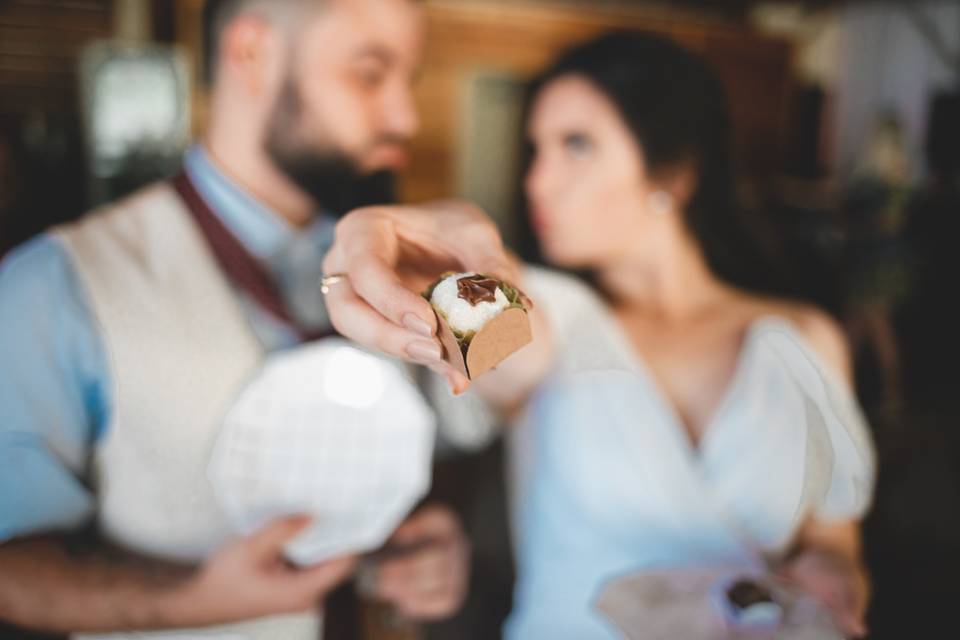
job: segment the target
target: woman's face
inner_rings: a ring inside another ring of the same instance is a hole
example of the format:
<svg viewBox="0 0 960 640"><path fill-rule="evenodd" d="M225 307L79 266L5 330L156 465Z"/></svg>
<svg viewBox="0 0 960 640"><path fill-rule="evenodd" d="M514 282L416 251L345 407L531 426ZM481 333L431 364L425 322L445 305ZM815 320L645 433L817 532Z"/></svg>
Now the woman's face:
<svg viewBox="0 0 960 640"><path fill-rule="evenodd" d="M535 152L524 184L532 223L547 261L566 268L595 268L621 260L634 252L649 230L650 219L645 206L653 186L648 183L641 149L611 100L582 75L567 75L548 83L535 97L527 130Z"/></svg>

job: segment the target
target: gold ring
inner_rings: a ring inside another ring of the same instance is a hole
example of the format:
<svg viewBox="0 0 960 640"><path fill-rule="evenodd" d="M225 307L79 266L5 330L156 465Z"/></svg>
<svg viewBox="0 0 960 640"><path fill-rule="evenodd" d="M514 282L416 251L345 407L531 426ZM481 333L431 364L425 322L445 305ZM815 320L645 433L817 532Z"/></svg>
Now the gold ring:
<svg viewBox="0 0 960 640"><path fill-rule="evenodd" d="M347 279L347 274L332 274L330 275L325 275L320 278L320 285L321 291L324 295L328 294L332 286L341 282Z"/></svg>

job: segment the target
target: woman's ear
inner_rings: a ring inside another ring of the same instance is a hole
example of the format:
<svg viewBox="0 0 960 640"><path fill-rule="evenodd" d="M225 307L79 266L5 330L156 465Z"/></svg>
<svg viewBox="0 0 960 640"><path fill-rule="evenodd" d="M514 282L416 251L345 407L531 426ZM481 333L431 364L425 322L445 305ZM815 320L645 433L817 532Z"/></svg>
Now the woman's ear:
<svg viewBox="0 0 960 640"><path fill-rule="evenodd" d="M658 172L654 183L657 191L668 196L675 210L684 211L695 193L699 178L695 163L691 161L685 161L675 166Z"/></svg>

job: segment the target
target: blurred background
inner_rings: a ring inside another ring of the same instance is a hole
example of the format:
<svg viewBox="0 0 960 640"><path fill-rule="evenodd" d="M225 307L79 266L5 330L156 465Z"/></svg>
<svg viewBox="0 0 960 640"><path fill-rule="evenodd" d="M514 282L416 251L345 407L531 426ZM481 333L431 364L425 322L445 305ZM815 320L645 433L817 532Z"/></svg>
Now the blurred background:
<svg viewBox="0 0 960 640"><path fill-rule="evenodd" d="M423 127L412 149L411 169L399 179L401 198L415 201L458 194L478 202L495 217L508 241L526 256L532 252L529 231L518 212L517 189L523 150L519 129L526 79L569 45L613 28L638 27L665 34L709 58L726 84L734 115L743 213L765 253L763 271L754 274L758 287L818 303L843 322L856 355L858 392L873 425L880 452L880 481L876 504L866 526L867 555L875 586L870 622L873 638L917 638L917 629L952 629L952 606L960 587L960 409L954 397L960 387L956 285L960 210L960 3L955 0L766 2L749 0L648 2L621 0L427 0L428 32L425 65L417 89ZM0 0L0 255L40 231L177 170L182 152L202 130L206 101L199 81L201 0ZM499 449L496 445L457 463L456 473L438 467L438 488L459 505L475 538L477 557L473 595L461 617L430 630L432 637L495 638L510 602L511 568L505 527Z"/></svg>

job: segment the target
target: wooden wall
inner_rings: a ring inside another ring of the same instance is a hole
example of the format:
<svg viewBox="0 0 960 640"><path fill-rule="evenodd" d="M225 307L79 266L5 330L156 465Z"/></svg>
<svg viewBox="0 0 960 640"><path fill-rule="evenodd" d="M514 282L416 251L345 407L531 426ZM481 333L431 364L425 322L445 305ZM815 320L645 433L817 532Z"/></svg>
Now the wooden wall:
<svg viewBox="0 0 960 640"><path fill-rule="evenodd" d="M11 116L35 112L50 113L73 113L78 102L76 81L77 59L81 47L93 39L108 37L112 28L112 0L72 0L68 3L51 0L2 0L0 4L0 114Z"/></svg>
<svg viewBox="0 0 960 640"><path fill-rule="evenodd" d="M170 0L176 7L174 22L175 41L183 47L191 56L193 71L193 87L194 103L192 107L193 127L195 134L201 134L206 117L206 98L201 80L202 76L202 15L204 0Z"/></svg>
<svg viewBox="0 0 960 640"><path fill-rule="evenodd" d="M86 177L79 112L78 59L82 47L92 40L109 37L112 31L113 0L0 0L0 192L0 253L51 225L74 217L86 208Z"/></svg>

